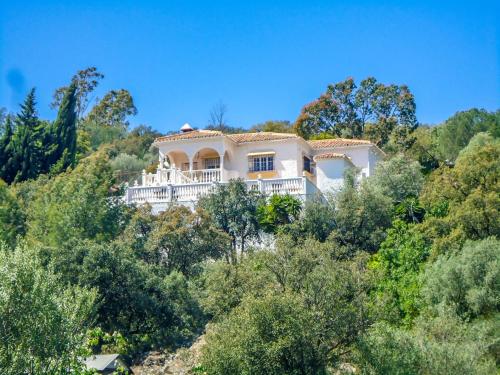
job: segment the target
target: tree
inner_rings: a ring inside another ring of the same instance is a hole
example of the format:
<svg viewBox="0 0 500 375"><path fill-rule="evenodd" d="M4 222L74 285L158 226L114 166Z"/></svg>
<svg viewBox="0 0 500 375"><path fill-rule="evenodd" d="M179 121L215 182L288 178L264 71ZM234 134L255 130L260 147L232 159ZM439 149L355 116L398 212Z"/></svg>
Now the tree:
<svg viewBox="0 0 500 375"><path fill-rule="evenodd" d="M500 194L498 180L498 172L500 168L500 141L485 133L478 133L460 153L453 168L445 165L434 171L429 177L421 193L421 201L429 217L423 224L422 228L428 237L433 240L433 255L460 249L463 244L467 239L476 240L500 235Z"/></svg>
<svg viewBox="0 0 500 375"><path fill-rule="evenodd" d="M97 71L97 67L90 67L79 71L72 77L72 83L76 83L76 101L75 108L78 120L82 117L86 110L90 101L89 95L93 92L98 85L100 80L104 79L104 75ZM54 108L60 107L63 98L68 90L68 87L59 87L54 93L51 107Z"/></svg>
<svg viewBox="0 0 500 375"><path fill-rule="evenodd" d="M21 107L21 112L16 116L15 123L16 129L12 141L14 145L13 154L10 161L7 161L16 172L14 180L18 182L33 178L37 176L41 168L42 158L42 145L43 131L36 113L35 90L33 87L29 93Z"/></svg>
<svg viewBox="0 0 500 375"><path fill-rule="evenodd" d="M458 112L453 116L446 120L444 124L440 125L437 129L439 150L442 158L453 162L458 155L461 149L465 148L474 135L481 132L488 132L495 137L500 137L500 110L494 113L473 108L467 111Z"/></svg>
<svg viewBox="0 0 500 375"><path fill-rule="evenodd" d="M163 266L168 274L175 270L181 272L187 276L196 273L196 267L199 263L208 259L217 259L225 256L229 260L230 250L229 237L214 227L207 213L200 210L193 212L188 208L183 206L174 206L161 213L153 223L141 255L143 259L149 263Z"/></svg>
<svg viewBox="0 0 500 375"><path fill-rule="evenodd" d="M398 127L407 129L405 136L416 128L417 122L415 115L415 105L414 98L407 86L387 85L379 83L372 76L360 82L359 89L352 78L328 86L326 92L317 99L303 108L295 124L296 132L307 139L314 135L327 132L338 137L359 138L367 135L379 145L384 145L388 142L390 134Z"/></svg>
<svg viewBox="0 0 500 375"><path fill-rule="evenodd" d="M267 132L288 133L294 133L294 128L290 121L280 121L270 120L252 126L249 130L251 132Z"/></svg>
<svg viewBox="0 0 500 375"><path fill-rule="evenodd" d="M457 315L465 319L471 319L492 316L500 310L500 252L500 241L492 237L478 241L467 241L460 252L448 256L442 255L426 270L424 280L423 297L430 306L437 309L443 304L454 310Z"/></svg>
<svg viewBox="0 0 500 375"><path fill-rule="evenodd" d="M337 367L359 335L370 323L364 306L370 278L363 274L364 260L336 262L313 242L305 246L293 247L286 241L274 251L254 255L265 259L258 263L240 263L239 267L247 264L259 280L268 280L271 285L255 289L255 284L236 284L234 289L246 291L240 303L209 330L202 362L208 373L227 374L233 373L272 374L309 374L326 373L326 365Z"/></svg>
<svg viewBox="0 0 500 375"><path fill-rule="evenodd" d="M387 321L397 325L402 323L407 325L411 324L413 320L420 312L421 303L420 296L421 283L420 277L429 253L429 247L421 233L416 228L401 221L396 220L388 231L387 237L380 246L380 250L373 257L370 264L371 268L379 273L380 277L376 284L374 295L375 302L379 309L380 320Z"/></svg>
<svg viewBox="0 0 500 375"><path fill-rule="evenodd" d="M324 242L335 228L335 210L332 203L319 197L315 197L314 199L306 201L302 210L299 220L293 221L290 225L286 225L279 228L279 232L288 235L296 241L301 242L308 238L312 238L320 242Z"/></svg>
<svg viewBox="0 0 500 375"><path fill-rule="evenodd" d="M4 247L0 248L0 322L0 373L5 374L46 374L65 373L71 369L77 368L82 356L85 331L91 322L93 305L95 300L95 292L61 283L52 270L43 268L33 250L21 244L14 250L9 250Z"/></svg>
<svg viewBox="0 0 500 375"><path fill-rule="evenodd" d="M102 126L102 124L95 122L90 122L86 121L82 123L81 128L90 145L91 150L96 150L103 144L112 144L116 142L126 138L127 132L125 128L121 127L116 127Z"/></svg>
<svg viewBox="0 0 500 375"><path fill-rule="evenodd" d="M210 112L210 117L208 127L215 130L222 130L228 125L226 120L227 106L221 101L215 104Z"/></svg>
<svg viewBox="0 0 500 375"><path fill-rule="evenodd" d="M298 219L302 206L301 201L290 195L281 195L273 194L267 202L258 207L257 212L259 223L263 230L269 233L276 233L279 227L293 222Z"/></svg>
<svg viewBox="0 0 500 375"><path fill-rule="evenodd" d="M213 322L218 322L240 304L245 296L262 297L275 284L275 279L271 273L266 271L266 263L268 259L266 252L255 252L241 259L240 263L232 264L222 260L204 263L203 272L196 277L193 282L196 292L197 299L206 314L210 316Z"/></svg>
<svg viewBox="0 0 500 375"><path fill-rule="evenodd" d="M382 161L378 163L373 178L373 183L379 187L386 196L390 197L395 204L402 203L405 199L418 196L423 184L423 177L419 163L410 159L403 154L398 154L387 160Z"/></svg>
<svg viewBox="0 0 500 375"><path fill-rule="evenodd" d="M75 111L77 99L76 92L77 87L76 82L72 82L65 93L60 105L57 117L51 128L52 147L47 153L49 164L55 172L63 171L68 167L73 167L75 163L77 140L76 125L77 115Z"/></svg>
<svg viewBox="0 0 500 375"><path fill-rule="evenodd" d="M391 225L392 203L390 198L383 193L377 186L366 179L362 180L359 186L356 186L356 176L354 171L348 171L344 179L344 184L340 191L333 198L333 202L335 209L335 213L334 218L335 226L328 239L338 245L338 250L346 256L351 256L361 250L373 253L377 251L380 244L385 238L386 235L385 230Z"/></svg>
<svg viewBox="0 0 500 375"><path fill-rule="evenodd" d="M120 128L127 129L129 124L127 120L127 116L134 116L137 114L137 110L134 104L131 94L125 89L121 89L119 90L112 90L105 95L96 106L93 107L85 120L86 122L95 123L101 126L113 128Z"/></svg>
<svg viewBox="0 0 500 375"><path fill-rule="evenodd" d="M13 182L16 172L14 162L15 162L14 157L15 154L13 138L13 130L11 117L8 115L5 121L4 130L0 138L0 178L9 183Z"/></svg>
<svg viewBox="0 0 500 375"><path fill-rule="evenodd" d="M148 159L149 155L154 155L157 160L157 150L151 146L156 137L160 137L161 133L151 128L150 126L140 125L130 131L123 139L119 139L114 142L114 146L118 152L136 156L141 159L146 160Z"/></svg>
<svg viewBox="0 0 500 375"><path fill-rule="evenodd" d="M227 375L236 374L326 374L325 365L325 358L321 356L315 344L316 339L312 328L313 320L312 314L302 305L300 299L293 295L270 295L260 299L249 298L224 321L209 331L206 338L207 342L203 355L203 366L209 374Z"/></svg>
<svg viewBox="0 0 500 375"><path fill-rule="evenodd" d="M134 345L145 345L172 345L184 342L192 338L193 331L198 330L196 314L189 316L188 311L195 309L194 302L188 302L187 284L181 275L173 274L164 278L157 275L153 268L138 260L123 247L116 244L89 244L87 246L87 253L82 262L78 279L79 284L96 289L101 300L98 311L98 324L107 332L118 331L130 339ZM182 304L187 304L186 311L181 308ZM125 310L122 306L129 306Z"/></svg>
<svg viewBox="0 0 500 375"><path fill-rule="evenodd" d="M10 247L14 248L16 243L16 237L24 234L25 230L25 221L24 223L25 216L20 207L14 195L10 192L6 183L0 180L0 244L3 240Z"/></svg>
<svg viewBox="0 0 500 375"><path fill-rule="evenodd" d="M427 174L439 167L441 158L438 148L437 129L427 126L419 126L413 133L414 142L407 152L407 156L418 162L423 168L422 173Z"/></svg>
<svg viewBox="0 0 500 375"><path fill-rule="evenodd" d="M363 370L363 374L434 374L453 375L458 373L470 375L485 374L492 374L496 372L494 349L495 341L494 337L495 327L494 323L483 325L473 325L464 323L450 312L444 311L437 317L423 317L418 319L414 329L408 330L392 327L384 323L376 324L358 345L359 353L356 357L356 361Z"/></svg>
<svg viewBox="0 0 500 375"><path fill-rule="evenodd" d="M230 259L234 264L237 260L237 249L240 249L242 255L245 251L247 242L258 239L259 231L259 225L257 217L257 209L262 198L260 194L252 190L248 190L243 180L232 180L227 184L218 184L212 193L201 198L198 203L199 207L206 210L211 217L215 226L230 236L232 247L232 253Z"/></svg>
<svg viewBox="0 0 500 375"><path fill-rule="evenodd" d="M113 188L114 180L105 149L80 161L79 165L74 169L61 174L47 181L35 189L27 202L27 219L30 224L27 237L33 240L41 242L49 246L57 246L71 239L93 239L97 241L108 241L118 236L126 223L127 213L127 208L122 201L121 192Z"/></svg>
<svg viewBox="0 0 500 375"><path fill-rule="evenodd" d="M227 119L227 106L221 101L213 106L210 112L210 117L206 129L211 130L220 131L226 134L234 134L248 131L240 127L234 127L229 125Z"/></svg>

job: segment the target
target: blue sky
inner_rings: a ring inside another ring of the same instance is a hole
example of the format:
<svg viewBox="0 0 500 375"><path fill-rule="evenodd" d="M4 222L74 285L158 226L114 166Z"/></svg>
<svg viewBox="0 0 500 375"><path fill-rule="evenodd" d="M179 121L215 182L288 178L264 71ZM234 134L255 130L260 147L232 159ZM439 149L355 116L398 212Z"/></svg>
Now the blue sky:
<svg viewBox="0 0 500 375"><path fill-rule="evenodd" d="M55 113L49 107L53 90L68 83L73 73L88 66L96 66L106 76L96 94L101 97L110 89L127 88L132 94L139 112L131 124L148 124L161 131L178 129L185 121L201 128L207 124L211 108L219 101L226 103L230 125L247 127L269 119L294 121L303 105L317 98L329 84L351 76L358 80L372 75L384 83L407 84L416 96L418 120L425 123L439 123L459 110L478 107L494 110L500 108L499 47L500 6L494 1L416 1L412 2L348 1L95 1L30 1L0 0L0 105L14 112L30 87L37 86L40 117L54 119Z"/></svg>

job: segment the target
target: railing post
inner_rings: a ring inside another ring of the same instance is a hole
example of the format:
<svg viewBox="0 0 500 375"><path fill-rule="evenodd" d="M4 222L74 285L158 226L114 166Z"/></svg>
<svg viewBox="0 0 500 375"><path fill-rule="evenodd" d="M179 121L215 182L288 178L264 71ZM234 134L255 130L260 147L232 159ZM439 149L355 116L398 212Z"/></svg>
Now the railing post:
<svg viewBox="0 0 500 375"><path fill-rule="evenodd" d="M125 186L126 190L125 200L127 205L130 204L130 190L128 182L125 182Z"/></svg>
<svg viewBox="0 0 500 375"><path fill-rule="evenodd" d="M160 166L159 165L156 172L157 178L157 185L161 185L162 181L162 175Z"/></svg>
<svg viewBox="0 0 500 375"><path fill-rule="evenodd" d="M171 203L173 199L173 188L171 184L168 184L167 187L168 191L168 195L167 200L170 204Z"/></svg>
<svg viewBox="0 0 500 375"><path fill-rule="evenodd" d="M304 196L307 196L307 178L305 174L305 170L303 173L302 180L302 188Z"/></svg>
<svg viewBox="0 0 500 375"><path fill-rule="evenodd" d="M264 193L264 186L262 178L258 178L257 181L258 188L259 192Z"/></svg>
<svg viewBox="0 0 500 375"><path fill-rule="evenodd" d="M146 186L146 172L144 168L142 171L142 186Z"/></svg>

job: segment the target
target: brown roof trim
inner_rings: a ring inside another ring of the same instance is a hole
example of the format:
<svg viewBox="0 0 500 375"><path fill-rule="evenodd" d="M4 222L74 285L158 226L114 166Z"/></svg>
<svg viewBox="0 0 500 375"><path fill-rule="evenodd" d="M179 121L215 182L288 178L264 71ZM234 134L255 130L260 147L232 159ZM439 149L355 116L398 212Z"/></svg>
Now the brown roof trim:
<svg viewBox="0 0 500 375"><path fill-rule="evenodd" d="M208 138L223 136L224 135L221 131L203 130L195 130L187 132L175 134L159 137L155 139L154 144L165 142L169 142L173 141L193 139Z"/></svg>
<svg viewBox="0 0 500 375"><path fill-rule="evenodd" d="M238 144L255 142L266 141L272 141L288 139L296 139L300 137L295 134L289 133L262 132L256 132L254 133L247 133L231 134L225 135L229 138Z"/></svg>
<svg viewBox="0 0 500 375"><path fill-rule="evenodd" d="M306 142L314 149L318 149L338 147L344 147L364 145L372 145L371 141L365 140L356 139L336 138L331 139L317 140L310 140Z"/></svg>
<svg viewBox="0 0 500 375"><path fill-rule="evenodd" d="M314 161L320 160L337 159L350 159L345 154L335 153L322 153L317 155L316 155L313 157Z"/></svg>

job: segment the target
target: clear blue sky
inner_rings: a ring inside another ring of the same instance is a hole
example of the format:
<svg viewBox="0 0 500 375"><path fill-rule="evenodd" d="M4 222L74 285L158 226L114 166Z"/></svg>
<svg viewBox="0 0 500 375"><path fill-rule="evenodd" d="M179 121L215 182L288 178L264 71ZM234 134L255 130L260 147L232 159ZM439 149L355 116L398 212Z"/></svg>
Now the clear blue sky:
<svg viewBox="0 0 500 375"><path fill-rule="evenodd" d="M73 73L88 66L97 66L106 76L97 93L101 97L109 89L127 88L132 94L139 112L131 124L148 124L161 131L178 129L185 121L200 127L207 125L210 109L221 99L227 106L230 125L245 126L271 119L295 120L302 106L319 96L328 84L351 76L358 80L372 75L384 83L407 84L416 96L418 120L425 123L439 123L458 110L480 107L492 110L500 108L499 47L500 6L498 1L357 1L168 1L106 1L102 0L60 1L0 0L0 105L14 112L30 87L37 86L40 117L53 119L55 114L49 107L53 89L68 83Z"/></svg>

